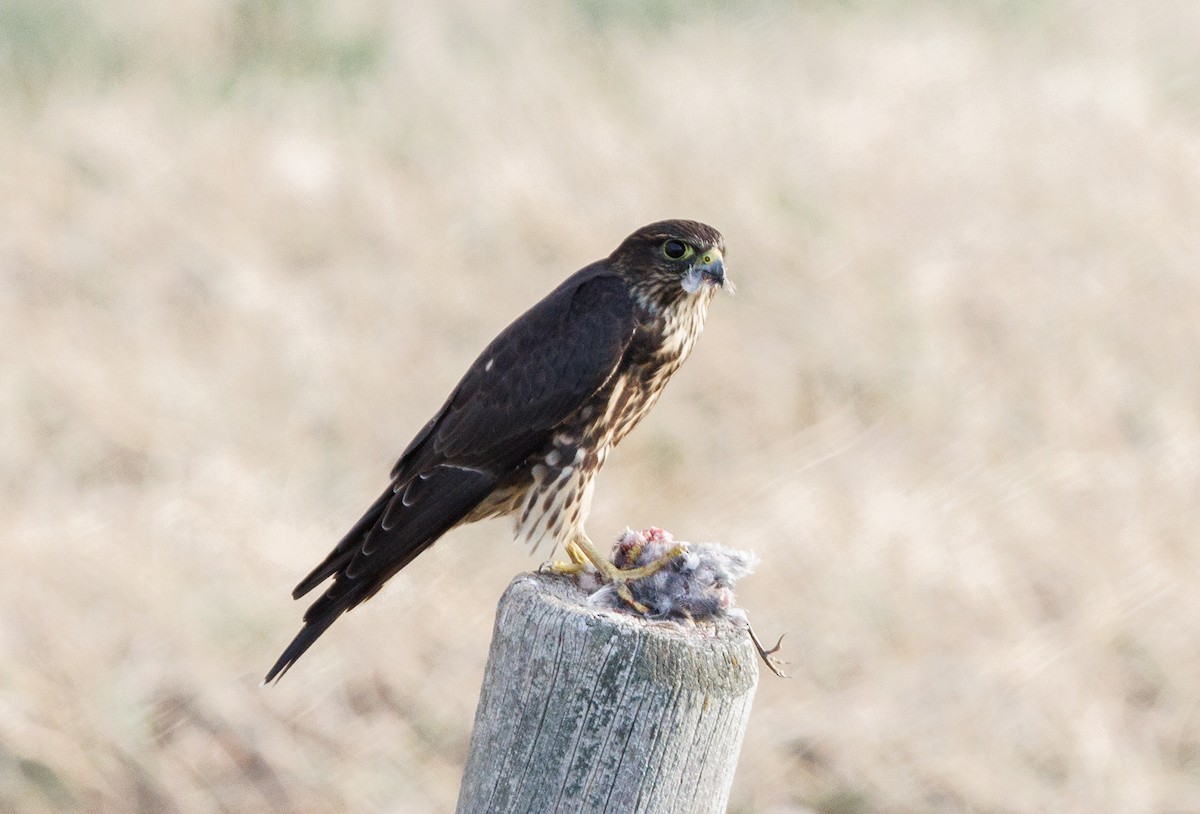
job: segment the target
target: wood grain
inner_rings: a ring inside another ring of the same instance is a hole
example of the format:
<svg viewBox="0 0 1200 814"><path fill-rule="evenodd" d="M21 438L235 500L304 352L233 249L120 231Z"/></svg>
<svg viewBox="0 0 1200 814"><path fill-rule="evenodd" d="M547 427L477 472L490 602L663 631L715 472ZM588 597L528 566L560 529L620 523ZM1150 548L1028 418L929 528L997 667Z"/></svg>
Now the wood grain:
<svg viewBox="0 0 1200 814"><path fill-rule="evenodd" d="M745 631L731 619L693 625L647 619L587 605L587 595L568 578L525 574L516 577L501 599L457 809L458 814L501 814L505 812L675 812L693 814L724 812L758 677L756 654Z"/></svg>

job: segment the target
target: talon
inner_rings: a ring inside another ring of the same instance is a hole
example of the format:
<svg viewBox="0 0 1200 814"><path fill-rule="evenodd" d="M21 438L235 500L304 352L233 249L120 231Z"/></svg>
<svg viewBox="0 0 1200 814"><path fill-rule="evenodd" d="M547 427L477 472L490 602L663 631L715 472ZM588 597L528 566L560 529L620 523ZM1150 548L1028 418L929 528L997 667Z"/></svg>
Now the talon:
<svg viewBox="0 0 1200 814"><path fill-rule="evenodd" d="M616 581L616 589L618 596L637 612L643 615L648 615L650 611L648 607L634 598L630 589L625 581Z"/></svg>
<svg viewBox="0 0 1200 814"><path fill-rule="evenodd" d="M565 563L561 562L548 561L542 564L539 568L539 573L558 575L575 575L586 569L586 564L574 562Z"/></svg>
<svg viewBox="0 0 1200 814"><path fill-rule="evenodd" d="M573 562L548 562L541 564L540 570L542 574L553 574L559 576L574 576L587 567L581 563Z"/></svg>
<svg viewBox="0 0 1200 814"><path fill-rule="evenodd" d="M628 583L649 577L688 551L686 544L677 544L665 555L649 563L638 567L622 568L600 554L586 537L581 535L567 544L566 550L573 563L552 563L552 574L576 574L593 566L601 580L613 585L618 596L624 603L642 615L650 615L650 608L634 598ZM619 556L622 561L636 562L643 550L639 544Z"/></svg>
<svg viewBox="0 0 1200 814"><path fill-rule="evenodd" d="M688 551L687 545L681 543L674 546L663 556L645 565L631 568L615 569L626 581L640 580L652 575L663 568ZM630 560L636 562L636 556Z"/></svg>

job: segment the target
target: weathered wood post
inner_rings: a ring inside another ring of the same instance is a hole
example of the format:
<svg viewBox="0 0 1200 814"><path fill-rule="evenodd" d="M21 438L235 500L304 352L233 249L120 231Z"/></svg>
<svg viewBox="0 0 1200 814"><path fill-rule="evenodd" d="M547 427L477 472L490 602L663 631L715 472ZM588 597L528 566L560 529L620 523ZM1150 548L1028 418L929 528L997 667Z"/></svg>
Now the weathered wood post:
<svg viewBox="0 0 1200 814"><path fill-rule="evenodd" d="M567 578L523 573L512 582L501 600L457 807L458 814L579 812L713 814L724 813L758 678L757 654L743 626L727 618L690 627L588 606L586 593Z"/></svg>

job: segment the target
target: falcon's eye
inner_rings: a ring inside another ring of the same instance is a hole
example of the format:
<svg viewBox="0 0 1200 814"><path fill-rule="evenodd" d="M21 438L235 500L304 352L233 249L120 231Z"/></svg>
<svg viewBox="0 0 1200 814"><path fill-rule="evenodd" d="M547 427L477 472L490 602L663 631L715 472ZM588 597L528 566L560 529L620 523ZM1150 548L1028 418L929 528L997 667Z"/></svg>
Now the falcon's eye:
<svg viewBox="0 0 1200 814"><path fill-rule="evenodd" d="M674 260L679 260L691 255L694 251L691 246L681 241L672 239L663 243L661 249L664 256L669 259Z"/></svg>

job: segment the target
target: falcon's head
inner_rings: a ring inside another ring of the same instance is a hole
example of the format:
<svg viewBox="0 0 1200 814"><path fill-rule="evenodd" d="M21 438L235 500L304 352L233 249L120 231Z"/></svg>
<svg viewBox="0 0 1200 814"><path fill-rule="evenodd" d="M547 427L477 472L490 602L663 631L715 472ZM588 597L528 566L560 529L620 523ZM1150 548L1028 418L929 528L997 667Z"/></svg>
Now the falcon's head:
<svg viewBox="0 0 1200 814"><path fill-rule="evenodd" d="M733 283L726 275L723 256L725 248L723 236L713 227L695 221L681 220L667 220L644 226L625 239L609 258L612 265L644 303L660 307L671 307L690 302L707 305L717 287L733 292Z"/></svg>

